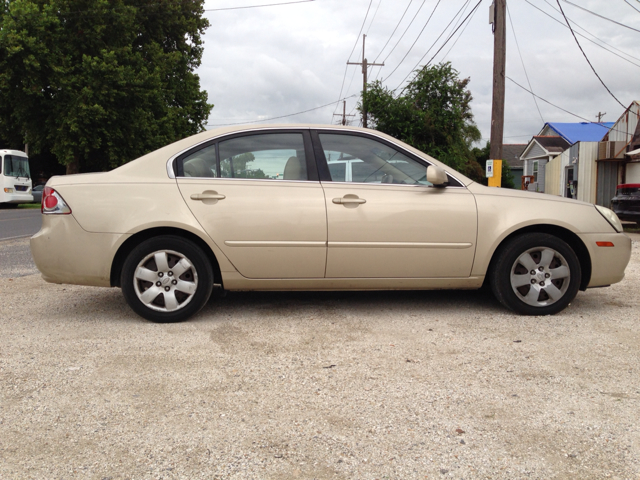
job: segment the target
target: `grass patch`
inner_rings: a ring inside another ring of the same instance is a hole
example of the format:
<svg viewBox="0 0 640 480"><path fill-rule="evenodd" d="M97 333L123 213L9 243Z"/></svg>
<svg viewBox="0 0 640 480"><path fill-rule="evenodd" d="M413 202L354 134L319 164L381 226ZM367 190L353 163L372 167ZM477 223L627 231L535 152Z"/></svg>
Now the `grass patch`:
<svg viewBox="0 0 640 480"><path fill-rule="evenodd" d="M19 204L17 208L24 209L39 209L41 208L41 204L39 203L27 203L23 204Z"/></svg>

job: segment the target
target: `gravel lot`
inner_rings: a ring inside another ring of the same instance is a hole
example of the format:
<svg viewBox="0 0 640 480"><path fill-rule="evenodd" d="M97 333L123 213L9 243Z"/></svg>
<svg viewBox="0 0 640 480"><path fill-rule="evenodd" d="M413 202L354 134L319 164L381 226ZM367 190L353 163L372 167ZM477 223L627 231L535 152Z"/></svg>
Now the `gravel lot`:
<svg viewBox="0 0 640 480"><path fill-rule="evenodd" d="M626 280L612 287L582 292L566 311L553 317L519 317L506 312L491 297L479 292L287 293L236 293L212 300L200 315L183 324L155 325L133 316L119 290L45 284L37 274L0 279L0 478L5 479L171 479L175 478L292 479L422 479L427 478L638 479L640 475L640 305L640 244L635 241Z"/></svg>

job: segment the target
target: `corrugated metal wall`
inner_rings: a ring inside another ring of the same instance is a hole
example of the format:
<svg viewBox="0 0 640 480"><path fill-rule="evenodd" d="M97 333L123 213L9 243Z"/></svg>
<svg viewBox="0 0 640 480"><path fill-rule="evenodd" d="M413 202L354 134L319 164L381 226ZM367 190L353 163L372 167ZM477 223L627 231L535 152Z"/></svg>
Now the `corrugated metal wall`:
<svg viewBox="0 0 640 480"><path fill-rule="evenodd" d="M596 204L611 208L611 200L615 194L618 178L618 169L620 162L615 162L606 161L602 162L597 162L598 173L597 186L597 195Z"/></svg>
<svg viewBox="0 0 640 480"><path fill-rule="evenodd" d="M638 124L638 115L640 115L640 104L634 102L631 106L614 125L608 134L608 141L622 141L626 144L632 137Z"/></svg>
<svg viewBox="0 0 640 480"><path fill-rule="evenodd" d="M598 142L579 142L578 189L577 199L585 202L596 203L596 197L597 169L596 160L598 156Z"/></svg>
<svg viewBox="0 0 640 480"><path fill-rule="evenodd" d="M563 154L556 157L554 159L547 163L545 170L545 193L555 195L562 196L562 190L561 185L562 181L563 157L568 157L568 151L564 151Z"/></svg>

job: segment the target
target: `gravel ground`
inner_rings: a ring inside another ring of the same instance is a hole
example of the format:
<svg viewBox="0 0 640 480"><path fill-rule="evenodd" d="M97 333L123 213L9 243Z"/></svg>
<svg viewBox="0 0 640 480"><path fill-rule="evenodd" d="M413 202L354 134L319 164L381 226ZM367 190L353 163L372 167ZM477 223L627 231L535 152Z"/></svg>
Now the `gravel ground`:
<svg viewBox="0 0 640 480"><path fill-rule="evenodd" d="M479 292L288 293L236 293L212 300L202 313L187 323L167 325L147 323L130 312L119 290L47 284L36 275L0 279L0 479L172 479L176 478L289 479L421 479L428 478L561 479L640 478L640 325L640 244L636 241L625 281L612 287L580 293L569 309L553 317L518 317L504 310L491 297Z"/></svg>

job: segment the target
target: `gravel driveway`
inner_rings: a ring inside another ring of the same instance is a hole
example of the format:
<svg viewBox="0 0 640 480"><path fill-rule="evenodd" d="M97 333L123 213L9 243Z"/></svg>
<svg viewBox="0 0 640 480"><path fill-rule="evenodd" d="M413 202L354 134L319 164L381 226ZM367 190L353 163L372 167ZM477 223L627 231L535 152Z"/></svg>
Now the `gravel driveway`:
<svg viewBox="0 0 640 480"><path fill-rule="evenodd" d="M212 300L201 314L184 324L160 325L145 322L130 312L119 290L45 284L38 275L0 279L0 479L171 479L175 478L290 479L474 479L478 478L531 479L637 479L640 474L640 292L640 244L635 242L626 280L612 287L582 292L568 309L554 317L521 317L510 314L484 293L473 292L302 293L236 293Z"/></svg>

